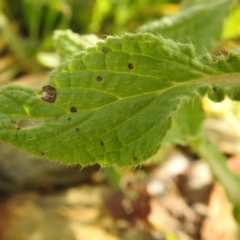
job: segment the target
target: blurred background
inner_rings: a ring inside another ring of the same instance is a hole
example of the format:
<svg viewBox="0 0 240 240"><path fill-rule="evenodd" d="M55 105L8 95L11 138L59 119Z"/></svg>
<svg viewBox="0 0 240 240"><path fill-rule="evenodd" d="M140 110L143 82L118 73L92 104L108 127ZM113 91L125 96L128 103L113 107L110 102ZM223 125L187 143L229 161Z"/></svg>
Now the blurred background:
<svg viewBox="0 0 240 240"><path fill-rule="evenodd" d="M102 169L97 165L81 169L81 166L65 166L31 156L1 142L0 147L0 240L51 240L116 239L181 240L186 239L225 240L234 239L237 229L231 214L232 206L228 201L223 190L215 181L207 164L187 146L183 147L176 145L167 146L155 157L139 168L128 168L120 169L112 168ZM77 34L95 34L100 38L107 35L120 35L126 32L134 32L139 26L167 15L176 14L182 6L195 2L190 0L183 1L173 0L69 0L0 0L0 84L4 85L12 82L26 86L38 87L48 79L50 71L60 63L61 57L55 49L53 38L54 31L70 29ZM239 106L228 101L220 104L212 104L206 100L204 108L208 116L205 126L210 137L228 158L230 167L240 172L239 155ZM240 44L240 8L238 4L225 21L221 43L213 51L214 55L225 54Z"/></svg>

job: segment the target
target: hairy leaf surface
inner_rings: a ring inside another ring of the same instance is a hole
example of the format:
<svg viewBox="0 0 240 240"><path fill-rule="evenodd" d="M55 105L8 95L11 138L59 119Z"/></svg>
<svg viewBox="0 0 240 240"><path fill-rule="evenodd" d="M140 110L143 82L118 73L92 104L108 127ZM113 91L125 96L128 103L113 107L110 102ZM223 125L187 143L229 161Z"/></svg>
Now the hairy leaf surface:
<svg viewBox="0 0 240 240"><path fill-rule="evenodd" d="M217 84L221 86L224 91L235 99L240 98L239 91L237 87L240 77L240 52L236 50L229 54L228 58L220 57L217 61L213 62L210 55L206 55L200 58L196 57L192 45L176 43L172 41L146 33L128 34L121 37L109 37L104 41L99 41L95 46L77 54L53 71L48 82L43 86L42 90L37 90L11 85L4 87L0 90L0 139L35 155L67 163L79 163L83 165L93 164L97 162L104 166L116 164L120 166L137 165L151 156L157 151L171 123L171 118L182 104L194 98L203 96L206 92ZM212 91L217 95L217 91Z"/></svg>

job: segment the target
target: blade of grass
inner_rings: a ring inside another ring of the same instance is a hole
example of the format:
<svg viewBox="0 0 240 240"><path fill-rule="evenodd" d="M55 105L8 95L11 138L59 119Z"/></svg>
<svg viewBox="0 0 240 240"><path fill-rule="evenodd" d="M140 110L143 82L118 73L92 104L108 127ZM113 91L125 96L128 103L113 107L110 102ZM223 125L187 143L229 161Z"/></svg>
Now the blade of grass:
<svg viewBox="0 0 240 240"><path fill-rule="evenodd" d="M28 66L27 53L25 50L24 45L22 41L18 36L18 35L14 33L15 32L11 30L11 27L4 13L2 12L0 12L0 30L1 34L7 41L8 42L11 49L20 61L20 64L24 66L25 68L27 64Z"/></svg>
<svg viewBox="0 0 240 240"><path fill-rule="evenodd" d="M199 141L194 143L193 145L193 149L204 159L209 163L215 175L224 187L230 199L233 203L236 206L240 207L240 193L239 189L240 183L240 177L236 174L229 170L227 166L227 160L224 156L214 145L214 144L207 140L206 138L202 137L203 138Z"/></svg>
<svg viewBox="0 0 240 240"><path fill-rule="evenodd" d="M29 32L31 40L32 41L36 44L38 41L40 31L40 27L41 17L43 13L43 5L42 1L25 1L25 4L30 4L30 8L29 19L28 18L29 24Z"/></svg>

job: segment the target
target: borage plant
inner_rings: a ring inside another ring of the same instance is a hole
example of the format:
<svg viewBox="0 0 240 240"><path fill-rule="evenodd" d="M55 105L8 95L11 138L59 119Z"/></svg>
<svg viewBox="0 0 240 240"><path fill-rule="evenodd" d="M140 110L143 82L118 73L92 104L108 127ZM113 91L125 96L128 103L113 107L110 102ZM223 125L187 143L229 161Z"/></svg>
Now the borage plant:
<svg viewBox="0 0 240 240"><path fill-rule="evenodd" d="M210 99L217 102L222 101L226 96L235 101L240 101L240 49L235 49L226 56L213 57L206 49L211 50L220 39L224 19L234 1L223 0L208 2L204 1L184 8L177 14L146 25L138 29L137 33L118 36L110 36L103 40L85 37L85 41L79 41L74 34L69 31L55 33L55 43L60 53L66 58L60 66L51 73L50 78L40 91L15 85L9 85L0 89L0 139L32 154L53 160L71 164L79 163L83 166L98 163L103 166L117 165L121 166L138 165L156 153L163 141L169 141L189 144L200 156L209 162L216 176L224 186L235 207L235 218L239 222L240 193L239 188L240 178L226 167L225 157L209 142L201 129L201 124L204 116L200 109L200 99L207 94ZM72 55L76 50L80 51Z"/></svg>

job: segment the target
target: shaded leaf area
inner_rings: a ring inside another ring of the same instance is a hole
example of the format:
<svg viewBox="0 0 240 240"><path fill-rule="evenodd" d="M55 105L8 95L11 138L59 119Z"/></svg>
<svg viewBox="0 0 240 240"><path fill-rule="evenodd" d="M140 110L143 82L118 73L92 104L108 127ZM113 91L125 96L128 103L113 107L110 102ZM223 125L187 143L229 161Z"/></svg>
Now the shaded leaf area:
<svg viewBox="0 0 240 240"><path fill-rule="evenodd" d="M187 146L197 141L203 137L203 128L202 124L204 119L205 119L205 114L202 109L200 101L198 99L194 99L191 101L189 101L184 104L182 104L178 110L178 112L175 116L172 121L172 125L171 129L167 132L167 134L164 140L164 144L167 145L175 145L177 144L183 146Z"/></svg>
<svg viewBox="0 0 240 240"><path fill-rule="evenodd" d="M0 92L0 112L1 120L0 139L10 143L19 148L36 155L67 163L79 163L83 165L93 164L97 162L104 166L116 164L120 166L139 164L156 153L171 123L171 119L181 104L195 98L199 98L205 94L212 85L216 89L213 93L218 94L218 85L233 99L238 99L238 89L230 86L238 84L239 78L240 54L238 50L231 52L227 58L220 56L217 61L213 62L209 54L197 59L192 45L178 43L148 34L133 34L127 34L121 37L109 37L104 41L99 41L95 46L75 55L68 61L59 66L51 75L50 79L44 86L42 91L11 85L3 88ZM25 119L34 123L21 127L20 123L25 123Z"/></svg>
<svg viewBox="0 0 240 240"><path fill-rule="evenodd" d="M147 32L156 34L160 34L164 36L179 42L184 43L191 43L195 46L197 54L203 54L212 49L220 39L221 37L224 21L234 1L224 0L216 0L212 1L201 1L188 7L182 9L178 14L174 15L166 16L160 19L146 24L140 27L137 31L143 32Z"/></svg>

